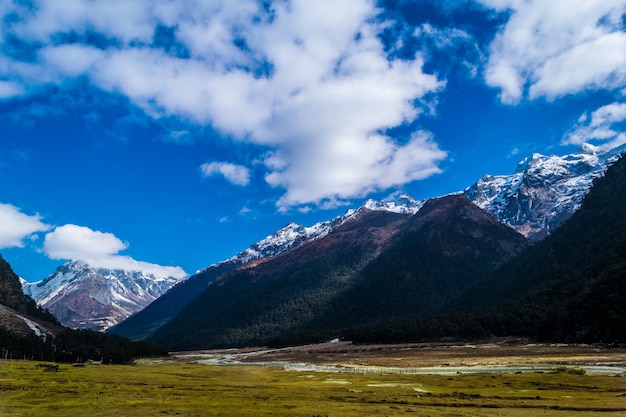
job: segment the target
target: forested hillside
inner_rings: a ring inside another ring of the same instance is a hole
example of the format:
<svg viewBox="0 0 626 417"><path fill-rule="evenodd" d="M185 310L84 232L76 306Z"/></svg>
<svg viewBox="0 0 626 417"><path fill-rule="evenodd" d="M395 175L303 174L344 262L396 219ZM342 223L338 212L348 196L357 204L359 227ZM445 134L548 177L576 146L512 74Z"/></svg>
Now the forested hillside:
<svg viewBox="0 0 626 417"><path fill-rule="evenodd" d="M473 285L460 297L453 300L446 312L435 318L386 322L378 326L360 326L347 332L346 337L363 342L386 340L424 340L444 337L473 338L514 335L531 337L545 341L602 343L626 342L626 197L626 159L622 158L611 166L604 177L596 180L592 189L575 215L547 238L530 246L520 254Z"/></svg>
<svg viewBox="0 0 626 417"><path fill-rule="evenodd" d="M503 312L519 318L509 326L509 332L530 335L546 340L586 342L626 342L626 197L626 159L622 158L608 169L606 176L597 180L581 207L574 216L550 237L536 245L492 276L483 284L482 289L492 288L487 295L503 303ZM516 304L509 304L506 300L513 298L516 294L524 294Z"/></svg>
<svg viewBox="0 0 626 417"><path fill-rule="evenodd" d="M430 316L440 311L451 297L458 296L473 282L519 251L526 243L525 238L499 222L467 200L462 194L431 200L414 216L372 211L322 239L304 246L257 267L233 273L221 278L185 307L177 317L165 325L148 339L172 349L187 349L265 344L289 344L315 342L338 336L354 326Z"/></svg>

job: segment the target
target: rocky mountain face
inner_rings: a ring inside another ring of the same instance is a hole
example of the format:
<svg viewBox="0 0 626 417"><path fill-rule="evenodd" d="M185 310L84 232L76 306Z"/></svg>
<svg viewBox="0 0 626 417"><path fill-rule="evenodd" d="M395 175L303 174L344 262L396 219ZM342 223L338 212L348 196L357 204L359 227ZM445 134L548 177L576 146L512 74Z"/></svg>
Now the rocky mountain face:
<svg viewBox="0 0 626 417"><path fill-rule="evenodd" d="M534 240L542 239L556 229L578 209L595 179L602 176L610 164L616 160L626 149L626 145L609 151L604 151L591 145L585 144L579 153L562 156L546 156L536 153L520 162L515 172L509 175L487 175L465 190L465 194L472 202L524 235Z"/></svg>
<svg viewBox="0 0 626 417"><path fill-rule="evenodd" d="M158 277L140 272L134 272L93 268L84 262L74 261L60 266L56 271L42 281L33 283L24 283L23 292L30 296L42 307L50 311L62 324L75 329L105 330L145 307L181 280L170 277Z"/></svg>

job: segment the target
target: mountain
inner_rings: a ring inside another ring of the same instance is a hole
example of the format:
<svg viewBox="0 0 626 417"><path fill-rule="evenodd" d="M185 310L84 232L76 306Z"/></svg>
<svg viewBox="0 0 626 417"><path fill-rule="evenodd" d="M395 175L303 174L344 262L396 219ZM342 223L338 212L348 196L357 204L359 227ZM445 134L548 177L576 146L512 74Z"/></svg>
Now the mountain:
<svg viewBox="0 0 626 417"><path fill-rule="evenodd" d="M255 266L234 271L218 278L174 318L159 328L147 339L172 349L190 349L271 344L284 345L314 342L340 336L359 342L391 342L433 340L442 338L473 339L494 336L522 336L551 342L626 343L626 198L626 159L622 158L609 166L604 176L596 178L577 211L557 229L543 240L527 245L524 238L471 203L461 194L426 201L415 216L359 209L358 214L322 238L309 242Z"/></svg>
<svg viewBox="0 0 626 417"><path fill-rule="evenodd" d="M310 342L332 337L353 326L394 318L419 317L436 313L450 296L460 293L486 271L493 269L525 246L526 239L471 203L461 194L427 201L416 214L361 208L324 237L310 241L254 266L235 270L219 277L175 316L149 336L148 340L171 349L193 349L210 347L243 346L252 344Z"/></svg>
<svg viewBox="0 0 626 417"><path fill-rule="evenodd" d="M514 174L497 176L487 175L465 190L466 196L477 205L498 219L531 239L540 240L555 230L579 208L594 179L602 176L608 166L618 158L626 149L626 145L607 151L585 143L579 153L562 156L546 156L536 153L520 162Z"/></svg>
<svg viewBox="0 0 626 417"><path fill-rule="evenodd" d="M144 342L134 342L118 337L86 330L75 330L64 327L47 311L39 307L32 298L22 292L22 280L14 273L11 266L0 256L0 359L26 358L43 361L64 362L83 362L89 359L100 360L106 363L128 363L138 357L165 355L167 351Z"/></svg>
<svg viewBox="0 0 626 417"><path fill-rule="evenodd" d="M359 216L363 211L392 213L404 215L413 215L422 207L423 202L415 200L407 194L400 194L396 200L384 201L368 200L358 210L350 209L343 215L329 221L321 222L309 227L305 227L295 223L290 223L276 232L253 244L247 249L228 259L208 267L198 272L172 288L165 294L144 309L122 322L111 328L109 332L133 339L144 339L162 325L173 318L186 305L208 287L210 283L219 277L237 269L252 267L265 262L285 252L299 247L303 245L323 238L344 224Z"/></svg>
<svg viewBox="0 0 626 417"><path fill-rule="evenodd" d="M576 342L626 342L626 198L626 158L621 158L609 167L605 176L597 179L577 212L548 238L534 245L511 262L502 266L494 275L489 275L477 288L477 292L500 309L501 315L493 314L489 320L492 327L507 325L507 330L548 340ZM515 321L507 323L506 317L516 317Z"/></svg>
<svg viewBox="0 0 626 417"><path fill-rule="evenodd" d="M463 192L473 203L482 208L503 223L534 240L539 240L552 232L576 211L595 179L603 175L608 165L617 159L626 148L625 146L606 152L590 145L584 145L579 153L563 156L546 156L534 154L521 162L514 174L499 176L486 176ZM114 333L137 339L147 337L178 314L184 307L208 287L215 279L237 270L255 267L287 252L314 241L323 239L363 210L412 215L420 211L425 202L416 201L407 195L401 195L395 202L369 200L359 209L349 211L344 215L332 220L307 227L291 223L242 252L231 258L200 271L185 282L180 283L143 310L111 329Z"/></svg>
<svg viewBox="0 0 626 417"><path fill-rule="evenodd" d="M471 339L499 336L517 336L533 338L540 341L578 343L604 343L609 345L626 342L626 198L626 158L622 157L608 168L605 175L595 180L591 189L576 212L548 237L529 246L517 255L469 285L463 293L450 299L448 305L436 315L415 320L388 320L375 324L365 324L344 333L345 337L357 342L366 342L431 340L444 337Z"/></svg>
<svg viewBox="0 0 626 417"><path fill-rule="evenodd" d="M33 283L26 283L23 288L24 293L33 298L40 306L49 310L63 324L71 328L80 329L105 330L143 308L163 294L181 280L170 277L158 277L140 272L134 272L94 268L81 261L73 261L62 265L53 273L42 281Z"/></svg>
<svg viewBox="0 0 626 417"><path fill-rule="evenodd" d="M22 337L32 336L43 337L56 334L61 330L61 327L54 317L47 312L37 307L36 303L30 297L26 296L22 293L21 282L20 278L14 273L10 265L0 256L0 332L10 333Z"/></svg>

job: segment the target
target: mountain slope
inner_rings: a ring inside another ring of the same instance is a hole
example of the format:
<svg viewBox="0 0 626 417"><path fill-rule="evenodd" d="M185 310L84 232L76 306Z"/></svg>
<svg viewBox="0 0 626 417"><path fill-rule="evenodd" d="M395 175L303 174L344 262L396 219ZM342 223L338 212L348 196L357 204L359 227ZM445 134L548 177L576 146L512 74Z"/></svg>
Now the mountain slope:
<svg viewBox="0 0 626 417"><path fill-rule="evenodd" d="M525 244L525 239L472 204L462 194L429 201L414 216L362 208L358 214L324 237L296 248L262 264L222 276L191 302L173 319L161 327L147 339L172 349L190 349L223 346L241 346L273 342L308 342L336 335L345 328L369 321L418 314L429 314L437 310L440 304L429 301L445 299L450 292L458 292L476 278L475 272L493 268ZM393 280L400 285L386 285ZM387 268L392 263L393 271Z"/></svg>
<svg viewBox="0 0 626 417"><path fill-rule="evenodd" d="M36 303L30 297L26 296L22 293L21 282L19 278L13 271L10 265L0 256L0 330L21 337L34 336L39 337L47 335L54 335L60 331L61 327L54 317L47 312L37 307Z"/></svg>
<svg viewBox="0 0 626 417"><path fill-rule="evenodd" d="M136 340L144 339L153 332L178 314L182 308L208 287L210 283L218 277L241 266L241 263L236 260L231 260L214 265L196 273L184 281L176 285L143 309L132 315L125 320L108 329L107 332Z"/></svg>
<svg viewBox="0 0 626 417"><path fill-rule="evenodd" d="M397 233L399 225L406 221L408 215L363 209L348 221L324 237L283 253L256 266L238 270L219 278L189 304L173 319L157 330L148 340L170 348L183 349L210 346L241 346L266 340L268 335L277 335L294 324L310 320L329 298L349 285L351 274L366 262L376 256L391 236Z"/></svg>
<svg viewBox="0 0 626 417"><path fill-rule="evenodd" d="M58 318L61 323L71 328L82 329L105 330L145 307L181 280L170 277L158 277L140 272L133 272L93 268L83 262L73 261L60 266L57 270L41 282L25 283L23 292L35 299L40 306L47 309Z"/></svg>
<svg viewBox="0 0 626 417"><path fill-rule="evenodd" d="M582 201L592 184L593 180L603 175L608 165L616 160L626 149L626 145L611 150L607 152L586 143L579 153L562 156L534 154L520 162L514 174L496 176L486 175L467 189L465 193L470 200L491 214L503 223L508 224L519 232L532 239L538 240L546 236L557 228L579 208Z"/></svg>
<svg viewBox="0 0 626 417"><path fill-rule="evenodd" d="M388 249L364 268L359 274L360 280L359 284L339 297L325 316L342 316L345 323L351 326L361 326L367 323L431 316L446 308L451 300L463 293L469 286L499 265L519 252L527 243L523 237L471 203L462 194L427 200L421 210L408 221L403 232Z"/></svg>
<svg viewBox="0 0 626 417"><path fill-rule="evenodd" d="M265 262L288 251L293 250L303 245L323 238L354 218L359 216L363 210L374 212L393 213L407 215L416 213L424 202L414 200L409 196L403 193L394 201L381 201L369 200L360 208L356 210L350 210L343 215L331 220L318 223L310 227L306 227L294 223L290 223L276 232L253 244L249 248L226 260L210 266L195 274L185 281L180 283L145 308L109 330L112 333L133 339L143 339L170 320L192 300L208 287L216 278L238 269L252 267Z"/></svg>
<svg viewBox="0 0 626 417"><path fill-rule="evenodd" d="M598 178L578 211L549 238L535 245L481 284L481 293L493 302L502 302L505 314L518 317L515 323L508 325L511 329L544 339L591 342L608 341L626 341L626 198L626 158L621 158L610 167L603 178ZM512 304L504 301L514 297L519 301ZM500 318L497 314L491 320L496 324Z"/></svg>
<svg viewBox="0 0 626 417"><path fill-rule="evenodd" d="M622 158L609 167L604 177L597 179L578 211L549 237L530 246L508 261L468 287L464 293L450 300L449 305L435 316L412 320L397 320L351 329L346 334L351 340L363 342L432 340L443 337L472 339L491 336L518 336L529 337L544 341L598 343L626 342L626 198L626 159Z"/></svg>

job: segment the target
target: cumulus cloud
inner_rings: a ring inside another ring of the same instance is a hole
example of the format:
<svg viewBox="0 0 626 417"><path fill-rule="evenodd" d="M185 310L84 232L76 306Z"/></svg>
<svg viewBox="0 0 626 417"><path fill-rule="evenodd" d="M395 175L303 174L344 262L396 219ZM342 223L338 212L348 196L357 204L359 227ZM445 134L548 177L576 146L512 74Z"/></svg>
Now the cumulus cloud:
<svg viewBox="0 0 626 417"><path fill-rule="evenodd" d="M485 77L487 84L500 89L502 103L515 104L527 96L532 99L544 97L549 100L590 89L612 90L622 88L626 80L626 35L624 31L622 16L626 13L626 0L591 1L579 2L574 6L570 0L528 0L476 0L484 5L502 12L508 11L511 16L492 42Z"/></svg>
<svg viewBox="0 0 626 417"><path fill-rule="evenodd" d="M357 136L345 137L337 140L332 136L325 138L324 146L297 147L292 149L288 159L295 162L296 167L289 166L281 171L275 171L267 175L266 181L273 186L281 186L288 190L278 203L279 209L284 210L304 202L311 202L327 207L335 207L342 204L342 200L355 196L364 196L371 192L401 185L414 180L422 179L439 172L436 162L445 158L446 153L440 150L427 132L417 132L406 144L398 145L388 137L372 134L364 140ZM317 175L309 175L313 171Z"/></svg>
<svg viewBox="0 0 626 417"><path fill-rule="evenodd" d="M87 227L68 224L59 227L46 234L43 246L43 252L52 259L69 260L81 260L96 268L101 268L132 271L140 271L158 276L169 276L180 278L187 276L186 272L180 267L158 265L146 262L138 261L128 256L119 255L119 252L127 248L128 244L122 241L113 234L93 230Z"/></svg>
<svg viewBox="0 0 626 417"><path fill-rule="evenodd" d="M208 124L225 136L259 145L275 157L264 159L268 183L285 191L278 204L281 208L332 201L359 196L365 192L426 177L437 172L436 165L445 155L431 138L424 140L391 138L379 132L414 121L428 104L427 97L445 87L436 76L423 72L423 57L419 55L405 59L389 56L379 36L384 27L373 0L327 0L266 3L253 0L229 1L102 1L70 0L62 2L40 2L29 11L15 3L12 19L5 29L31 47L30 60L4 56L0 65L0 76L28 91L46 83L61 84L68 78L86 77L99 89L124 95L152 117L177 116L197 124ZM237 185L248 183L243 167L210 164L203 168L219 173ZM463 33L454 32L449 35L458 38ZM62 40L72 33L72 42ZM384 180L372 174L386 175Z"/></svg>
<svg viewBox="0 0 626 417"><path fill-rule="evenodd" d="M246 167L224 162L213 162L209 163L205 163L200 166L200 171L204 177L210 177L216 175L220 175L230 182L236 185L245 186L249 184L250 180L250 172Z"/></svg>
<svg viewBox="0 0 626 417"><path fill-rule="evenodd" d="M611 149L622 144L626 143L626 133L624 133L624 122L626 122L626 103L615 102L601 107L590 114L585 113L579 118L578 123L574 126L572 130L565 135L562 141L563 144L581 144L593 141L601 142L606 149ZM617 127L621 124L621 128Z"/></svg>
<svg viewBox="0 0 626 417"><path fill-rule="evenodd" d="M50 226L45 224L41 221L41 216L37 215L28 215L24 213L18 208L10 204L0 204L0 249L15 247L23 247L25 239L30 237L39 232L44 232L50 229Z"/></svg>

